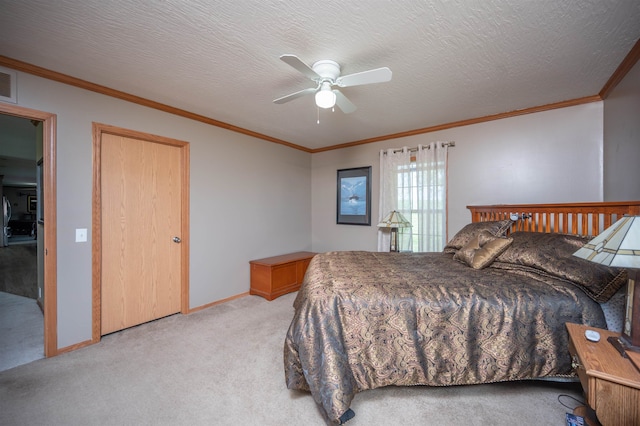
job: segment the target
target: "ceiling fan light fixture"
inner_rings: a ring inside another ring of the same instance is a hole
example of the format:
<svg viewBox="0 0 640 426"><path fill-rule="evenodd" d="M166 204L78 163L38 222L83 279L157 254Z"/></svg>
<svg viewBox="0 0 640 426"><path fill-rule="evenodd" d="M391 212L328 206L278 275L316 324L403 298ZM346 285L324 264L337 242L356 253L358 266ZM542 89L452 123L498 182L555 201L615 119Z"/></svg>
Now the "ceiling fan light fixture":
<svg viewBox="0 0 640 426"><path fill-rule="evenodd" d="M320 89L315 93L315 102L318 107L327 109L335 107L336 101L336 94L332 91L330 82L323 82Z"/></svg>

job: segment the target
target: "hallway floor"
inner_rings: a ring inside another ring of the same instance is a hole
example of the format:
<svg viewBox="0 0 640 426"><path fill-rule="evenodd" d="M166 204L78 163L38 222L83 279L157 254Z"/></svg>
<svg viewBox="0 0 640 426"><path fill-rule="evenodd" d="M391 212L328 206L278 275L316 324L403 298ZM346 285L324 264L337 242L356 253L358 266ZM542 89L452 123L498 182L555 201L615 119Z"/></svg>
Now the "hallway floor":
<svg viewBox="0 0 640 426"><path fill-rule="evenodd" d="M35 299L0 292L0 371L2 371L43 358L44 358L44 329L43 314Z"/></svg>
<svg viewBox="0 0 640 426"><path fill-rule="evenodd" d="M8 247L0 247L0 292L5 292L34 299L38 298L37 253L37 243L34 239L13 241L13 237Z"/></svg>

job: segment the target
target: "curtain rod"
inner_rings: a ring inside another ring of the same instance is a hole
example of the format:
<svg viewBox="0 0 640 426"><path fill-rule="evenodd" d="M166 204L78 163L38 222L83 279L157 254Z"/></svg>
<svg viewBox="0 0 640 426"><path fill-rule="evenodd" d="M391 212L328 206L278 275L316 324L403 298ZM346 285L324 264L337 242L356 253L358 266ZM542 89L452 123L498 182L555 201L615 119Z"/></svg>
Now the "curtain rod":
<svg viewBox="0 0 640 426"><path fill-rule="evenodd" d="M441 142L442 146L455 147L455 141L450 141L448 142ZM409 148L408 151L411 152L417 152L419 148L415 147L413 148ZM398 148L400 149L395 149L392 151L393 153L402 152L404 148ZM388 150L384 150L384 154L386 155L387 151ZM426 149L430 149L428 145L427 144Z"/></svg>

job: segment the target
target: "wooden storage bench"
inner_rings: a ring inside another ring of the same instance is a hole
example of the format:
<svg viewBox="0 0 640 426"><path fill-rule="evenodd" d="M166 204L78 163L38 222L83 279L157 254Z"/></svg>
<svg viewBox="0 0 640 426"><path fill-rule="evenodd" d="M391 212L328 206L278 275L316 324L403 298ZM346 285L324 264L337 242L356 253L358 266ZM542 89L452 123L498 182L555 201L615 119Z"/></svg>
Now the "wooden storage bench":
<svg viewBox="0 0 640 426"><path fill-rule="evenodd" d="M255 260L250 261L250 273L251 277L250 290L250 295L259 295L270 301L284 294L299 290L307 268L311 260L316 253L310 252L297 252L288 254Z"/></svg>

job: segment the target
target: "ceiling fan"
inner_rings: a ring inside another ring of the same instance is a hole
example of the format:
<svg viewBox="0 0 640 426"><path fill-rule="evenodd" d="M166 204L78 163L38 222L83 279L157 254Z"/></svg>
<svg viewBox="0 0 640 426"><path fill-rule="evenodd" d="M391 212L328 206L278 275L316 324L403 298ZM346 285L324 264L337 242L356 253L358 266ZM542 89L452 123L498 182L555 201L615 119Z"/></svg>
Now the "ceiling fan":
<svg viewBox="0 0 640 426"><path fill-rule="evenodd" d="M321 108L333 108L335 104L345 113L350 113L356 110L356 106L341 92L333 87L348 87L369 84L386 82L391 80L392 74L391 70L386 67L340 76L340 65L333 60L320 60L309 66L294 55L286 54L279 57L280 59L294 68L316 83L316 87L304 89L276 99L272 102L282 104L308 94L315 93L316 105Z"/></svg>

